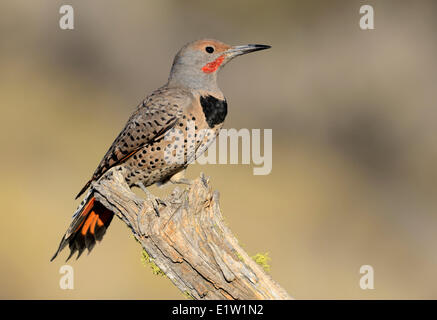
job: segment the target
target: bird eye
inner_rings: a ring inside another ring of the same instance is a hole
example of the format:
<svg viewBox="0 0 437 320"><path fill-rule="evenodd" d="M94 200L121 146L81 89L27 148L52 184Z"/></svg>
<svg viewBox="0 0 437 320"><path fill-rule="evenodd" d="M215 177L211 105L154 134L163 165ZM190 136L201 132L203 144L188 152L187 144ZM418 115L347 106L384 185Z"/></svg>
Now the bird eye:
<svg viewBox="0 0 437 320"><path fill-rule="evenodd" d="M210 53L210 54L214 52L214 48L210 46L207 46L205 49L206 52Z"/></svg>

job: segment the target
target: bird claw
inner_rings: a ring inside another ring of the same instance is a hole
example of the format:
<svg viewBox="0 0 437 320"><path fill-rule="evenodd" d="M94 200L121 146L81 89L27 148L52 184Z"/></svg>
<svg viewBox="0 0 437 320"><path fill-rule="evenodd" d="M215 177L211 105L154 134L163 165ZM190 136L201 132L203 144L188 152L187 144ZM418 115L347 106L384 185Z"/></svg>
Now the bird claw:
<svg viewBox="0 0 437 320"><path fill-rule="evenodd" d="M152 202L153 206L153 208L158 218L159 217L160 217L159 209L158 208L158 204L157 204L154 202Z"/></svg>

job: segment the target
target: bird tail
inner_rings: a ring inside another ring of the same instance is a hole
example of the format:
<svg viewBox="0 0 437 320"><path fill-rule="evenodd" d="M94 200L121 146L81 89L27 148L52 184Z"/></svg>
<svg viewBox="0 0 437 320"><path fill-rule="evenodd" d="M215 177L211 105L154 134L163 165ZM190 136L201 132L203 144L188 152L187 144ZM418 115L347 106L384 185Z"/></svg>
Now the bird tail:
<svg viewBox="0 0 437 320"><path fill-rule="evenodd" d="M97 241L101 241L113 217L113 213L96 200L92 189L91 189L73 216L73 220L61 241L58 249L50 261L53 261L57 256L66 246L68 244L70 249L70 253L66 261L68 261L77 250L78 252L77 260L86 248L89 254Z"/></svg>

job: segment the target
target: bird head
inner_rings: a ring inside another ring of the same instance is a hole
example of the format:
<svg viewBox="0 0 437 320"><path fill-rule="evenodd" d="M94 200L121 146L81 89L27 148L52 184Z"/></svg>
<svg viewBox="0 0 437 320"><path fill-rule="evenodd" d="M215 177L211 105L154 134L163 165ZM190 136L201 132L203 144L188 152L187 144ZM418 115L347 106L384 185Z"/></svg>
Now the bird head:
<svg viewBox="0 0 437 320"><path fill-rule="evenodd" d="M204 39L189 43L180 50L175 57L171 71L169 80L169 84L179 85L193 89L212 90L217 88L217 73L227 63L234 58L241 55L252 52L271 48L267 45L252 44L236 46L231 46L217 40L209 39Z"/></svg>

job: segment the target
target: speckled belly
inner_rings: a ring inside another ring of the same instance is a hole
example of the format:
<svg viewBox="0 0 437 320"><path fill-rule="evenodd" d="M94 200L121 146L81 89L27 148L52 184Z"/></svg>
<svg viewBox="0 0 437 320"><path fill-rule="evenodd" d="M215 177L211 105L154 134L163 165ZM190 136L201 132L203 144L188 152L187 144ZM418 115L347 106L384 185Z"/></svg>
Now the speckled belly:
<svg viewBox="0 0 437 320"><path fill-rule="evenodd" d="M174 175L187 167L187 165L204 152L215 139L222 125L216 125L213 129L209 128L207 123L198 117L196 119L196 114L190 112L183 116L178 123L159 140L146 145L126 161L124 165L126 181L131 187L141 181L146 187L158 182L165 182Z"/></svg>

